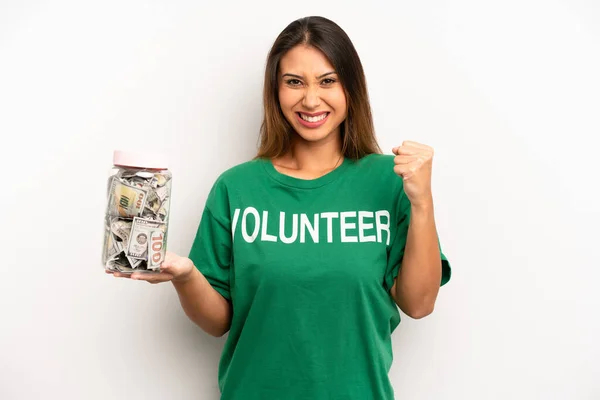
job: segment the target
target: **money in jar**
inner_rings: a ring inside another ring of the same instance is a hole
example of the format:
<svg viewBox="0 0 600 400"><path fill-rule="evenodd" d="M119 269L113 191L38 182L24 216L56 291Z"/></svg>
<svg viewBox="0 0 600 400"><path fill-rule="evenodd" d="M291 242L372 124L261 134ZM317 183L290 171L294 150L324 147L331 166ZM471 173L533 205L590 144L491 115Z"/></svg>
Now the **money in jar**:
<svg viewBox="0 0 600 400"><path fill-rule="evenodd" d="M113 155L113 166L107 183L102 264L106 270L128 274L135 272L152 273L159 272L166 253L171 191L171 173L168 169L166 158L162 155L115 151Z"/></svg>

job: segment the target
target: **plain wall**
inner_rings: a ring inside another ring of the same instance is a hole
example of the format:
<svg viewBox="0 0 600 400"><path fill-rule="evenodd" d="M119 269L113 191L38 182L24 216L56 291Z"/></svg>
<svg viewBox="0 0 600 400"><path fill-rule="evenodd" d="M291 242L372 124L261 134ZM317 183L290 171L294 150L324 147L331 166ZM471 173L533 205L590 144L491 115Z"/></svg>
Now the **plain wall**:
<svg viewBox="0 0 600 400"><path fill-rule="evenodd" d="M0 399L217 399L217 365L225 338L209 337L185 317L172 286L116 279L104 273L100 263L106 179L114 149L160 150L169 156L174 174L168 249L187 256L209 190L219 173L254 156L262 108L262 79L267 52L279 32L292 20L309 15L323 15L339 23L355 44L365 68L378 140L387 155L404 140L420 141L435 148L433 182L436 222L442 245L453 266L453 280L441 289L434 313L421 321L405 317L393 337L395 360L390 374L398 399L541 399L600 399L599 245L600 7L597 1L555 0L387 2L215 2L210 6L191 1L0 1L0 95L2 248L3 270L0 276Z"/></svg>

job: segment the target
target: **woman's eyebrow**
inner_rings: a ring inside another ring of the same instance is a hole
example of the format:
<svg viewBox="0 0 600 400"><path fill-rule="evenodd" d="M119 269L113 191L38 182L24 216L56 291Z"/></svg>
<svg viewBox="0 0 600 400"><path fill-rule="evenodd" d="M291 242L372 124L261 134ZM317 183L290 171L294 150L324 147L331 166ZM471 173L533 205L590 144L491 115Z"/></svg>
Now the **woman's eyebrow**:
<svg viewBox="0 0 600 400"><path fill-rule="evenodd" d="M288 73L286 73L282 75L282 77L289 76L291 77L303 79L303 77L299 75ZM317 77L317 79L320 79L326 76L337 73L335 71L332 71L325 73Z"/></svg>

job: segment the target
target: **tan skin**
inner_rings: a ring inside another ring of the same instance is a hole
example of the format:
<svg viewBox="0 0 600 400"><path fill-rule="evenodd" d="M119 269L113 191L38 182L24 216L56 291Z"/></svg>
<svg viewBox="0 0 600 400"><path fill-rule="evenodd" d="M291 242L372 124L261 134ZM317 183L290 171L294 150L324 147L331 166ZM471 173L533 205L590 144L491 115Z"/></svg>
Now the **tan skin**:
<svg viewBox="0 0 600 400"><path fill-rule="evenodd" d="M280 61L279 78L279 102L284 115L297 134L292 137L291 152L272 162L280 172L302 179L314 179L331 171L343 162L342 147L340 132L340 125L346 117L346 99L344 90L333 67L327 58L317 49L301 45L287 52ZM316 129L304 127L298 120L297 112L315 113L328 112L327 122Z"/></svg>
<svg viewBox="0 0 600 400"><path fill-rule="evenodd" d="M279 100L283 113L297 133L293 138L290 153L272 161L278 172L302 179L315 179L332 171L343 162L340 124L346 117L346 99L343 88L333 67L325 55L315 48L299 45L289 51L281 58L279 76ZM441 279L441 264L434 218L431 188L431 177L433 149L417 142L406 141L392 151L396 154L394 171L404 182L405 192L411 203L411 218L404 257L400 271L390 293L403 312L414 318L422 318L433 311ZM177 290L187 315L205 330L216 336L224 334L228 329L231 317L231 305L212 288L188 258L168 252L159 274L145 274L136 272L130 275L114 272L113 276L156 283L171 281ZM329 113L325 124L317 128L308 128L299 123L297 113Z"/></svg>

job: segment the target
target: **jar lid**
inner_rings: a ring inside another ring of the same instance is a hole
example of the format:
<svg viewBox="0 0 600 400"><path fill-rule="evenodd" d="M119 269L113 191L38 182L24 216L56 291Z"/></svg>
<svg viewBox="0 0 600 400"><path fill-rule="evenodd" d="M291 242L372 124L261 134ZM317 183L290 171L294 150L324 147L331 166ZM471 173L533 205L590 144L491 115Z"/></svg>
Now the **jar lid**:
<svg viewBox="0 0 600 400"><path fill-rule="evenodd" d="M165 155L154 153L145 153L134 152L115 150L113 156L113 163L115 166L130 167L154 169L168 169L168 161Z"/></svg>

